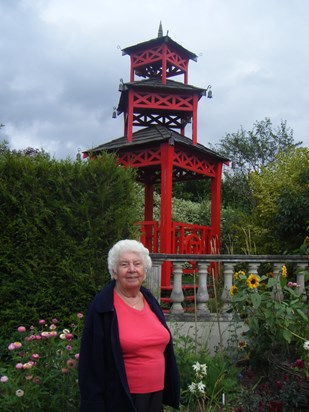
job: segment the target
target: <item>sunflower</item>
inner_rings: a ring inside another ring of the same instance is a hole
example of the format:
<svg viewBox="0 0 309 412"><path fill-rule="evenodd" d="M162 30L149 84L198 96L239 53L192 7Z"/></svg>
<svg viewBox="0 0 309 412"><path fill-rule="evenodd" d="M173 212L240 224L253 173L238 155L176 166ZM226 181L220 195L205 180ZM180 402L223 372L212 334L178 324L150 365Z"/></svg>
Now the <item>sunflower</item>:
<svg viewBox="0 0 309 412"><path fill-rule="evenodd" d="M260 277L256 275L250 274L246 282L248 287L252 289L254 289L258 287L260 282Z"/></svg>
<svg viewBox="0 0 309 412"><path fill-rule="evenodd" d="M246 275L244 271L240 270L240 271L234 273L234 279L236 280L240 280L240 276L244 276Z"/></svg>
<svg viewBox="0 0 309 412"><path fill-rule="evenodd" d="M237 291L237 287L238 286L234 285L230 288L229 294L230 293L231 296L235 296L234 295Z"/></svg>

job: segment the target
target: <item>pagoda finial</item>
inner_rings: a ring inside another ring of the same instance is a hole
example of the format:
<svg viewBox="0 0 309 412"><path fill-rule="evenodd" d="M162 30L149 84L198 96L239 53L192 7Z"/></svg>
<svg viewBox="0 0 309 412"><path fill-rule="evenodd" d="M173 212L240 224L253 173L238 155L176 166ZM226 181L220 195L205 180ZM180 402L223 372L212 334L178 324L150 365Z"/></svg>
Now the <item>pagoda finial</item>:
<svg viewBox="0 0 309 412"><path fill-rule="evenodd" d="M158 33L158 38L163 37L163 33L162 24L160 20L160 23Z"/></svg>

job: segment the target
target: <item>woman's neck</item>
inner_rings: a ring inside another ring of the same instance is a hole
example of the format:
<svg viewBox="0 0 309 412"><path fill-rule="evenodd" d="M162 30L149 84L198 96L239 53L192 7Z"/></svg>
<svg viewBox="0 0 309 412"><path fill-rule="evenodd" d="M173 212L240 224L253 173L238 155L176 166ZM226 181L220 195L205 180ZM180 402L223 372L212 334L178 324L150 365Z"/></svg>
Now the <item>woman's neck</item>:
<svg viewBox="0 0 309 412"><path fill-rule="evenodd" d="M126 298L130 299L130 298L134 299L138 297L140 293L140 289L138 288L134 288L129 290L121 288L121 287L116 281L116 285L115 288L117 292Z"/></svg>

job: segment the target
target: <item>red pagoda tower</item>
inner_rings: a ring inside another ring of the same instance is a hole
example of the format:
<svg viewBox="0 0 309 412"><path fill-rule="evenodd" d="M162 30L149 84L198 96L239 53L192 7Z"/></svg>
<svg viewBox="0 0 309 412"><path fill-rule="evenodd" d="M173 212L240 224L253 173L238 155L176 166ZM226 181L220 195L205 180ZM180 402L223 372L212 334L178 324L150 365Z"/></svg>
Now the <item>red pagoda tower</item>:
<svg viewBox="0 0 309 412"><path fill-rule="evenodd" d="M130 81L126 83L122 81L119 88L121 93L116 115L124 114L124 136L83 152L86 158L89 154L95 156L104 151L116 154L120 164L138 169L138 179L144 186L145 199L144 204L144 222L139 222L141 229L141 241L152 253L202 254L219 253L220 237L220 194L222 167L228 160L197 142L197 120L198 102L209 90L188 85L188 72L189 60L197 61L197 56L174 41L167 35L163 37L161 23L158 37L148 41L123 49L123 55L129 55L131 60ZM172 221L172 190L174 182L197 180L211 179L211 225L205 226ZM159 188L161 197L160 206L160 222L153 220L154 194L155 187ZM171 266L167 263L162 268L161 286L170 287ZM192 126L192 138L185 137L185 128L190 122ZM170 79L176 76L183 76L183 83ZM139 130L133 131L134 126ZM137 76L143 80L136 80Z"/></svg>

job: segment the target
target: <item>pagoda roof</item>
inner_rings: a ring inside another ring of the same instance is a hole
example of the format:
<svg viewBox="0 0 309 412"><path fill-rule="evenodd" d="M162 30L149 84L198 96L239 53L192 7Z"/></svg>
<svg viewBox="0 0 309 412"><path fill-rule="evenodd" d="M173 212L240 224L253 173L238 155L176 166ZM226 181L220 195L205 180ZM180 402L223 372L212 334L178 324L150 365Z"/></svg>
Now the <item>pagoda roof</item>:
<svg viewBox="0 0 309 412"><path fill-rule="evenodd" d="M152 78L142 80L138 80L133 82L128 82L123 84L124 90L124 92L126 88L133 88L139 87L144 88L144 87L167 89L171 89L187 91L195 91L202 95L206 95L206 91L204 88L200 88L192 85L184 84L184 83L168 79L166 80L166 84L163 84L161 78L157 78Z"/></svg>
<svg viewBox="0 0 309 412"><path fill-rule="evenodd" d="M122 49L122 54L125 55L130 55L141 50L148 49L159 46L163 43L167 43L170 44L173 49L178 51L181 55L186 57L196 62L198 57L195 53L191 52L173 40L167 35L163 36L152 39L126 48Z"/></svg>
<svg viewBox="0 0 309 412"><path fill-rule="evenodd" d="M173 130L161 125L157 125L155 126L151 126L137 131L132 134L132 142L128 142L127 136L124 136L90 149L83 151L84 155L97 155L104 151L114 153L126 151L132 151L140 149L142 147L148 147L168 141L171 145L178 145L212 158L212 159L223 163L226 163L230 160L215 152L201 144L193 144L191 139Z"/></svg>

